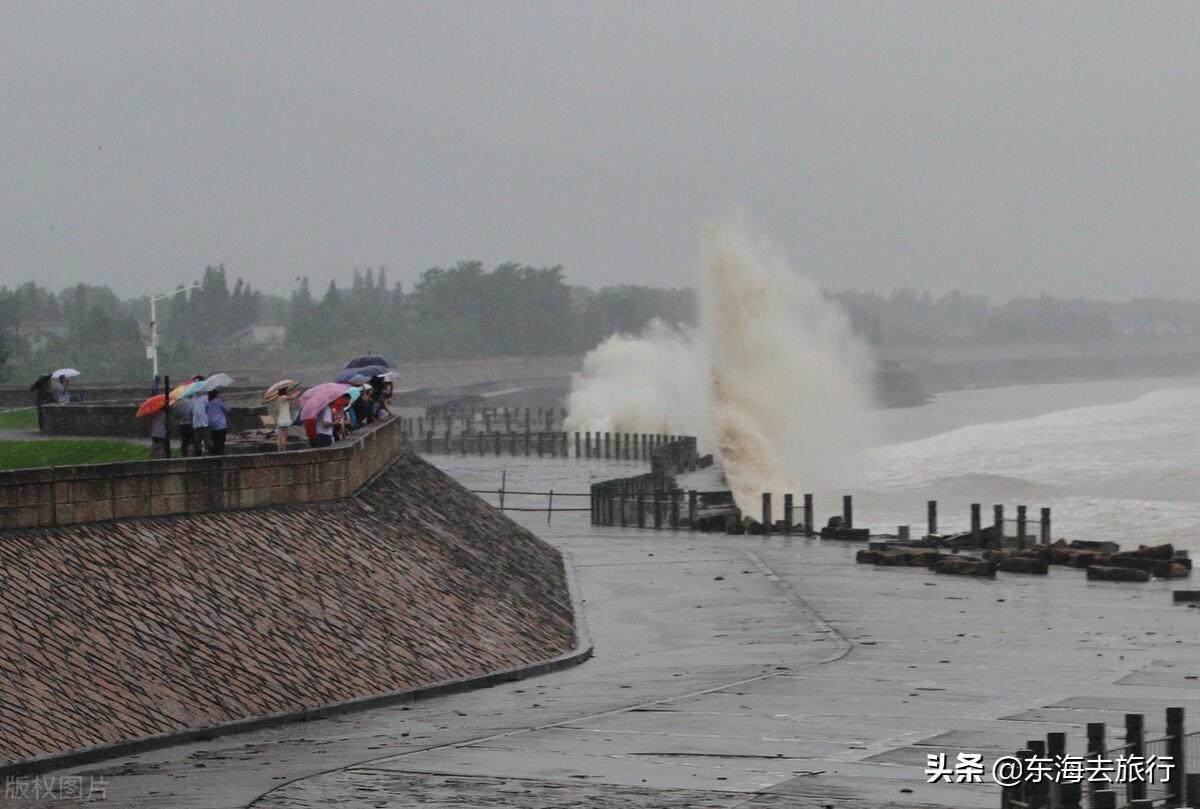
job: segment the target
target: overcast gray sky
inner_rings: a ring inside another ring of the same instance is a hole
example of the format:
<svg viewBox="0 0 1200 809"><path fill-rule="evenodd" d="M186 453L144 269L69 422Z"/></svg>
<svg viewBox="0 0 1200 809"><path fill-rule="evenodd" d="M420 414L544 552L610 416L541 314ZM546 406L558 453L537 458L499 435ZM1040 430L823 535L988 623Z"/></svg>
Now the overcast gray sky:
<svg viewBox="0 0 1200 809"><path fill-rule="evenodd" d="M998 295L1042 292L1122 298L1146 293L1200 298L1200 91L1200 3L848 3L556 2L426 3L0 2L0 213L0 285L34 279L53 288L80 281L111 284L124 294L163 290L218 261L267 291L286 292L301 273L319 286L358 267L386 265L393 280L411 281L422 269L466 258L564 265L573 283L688 284L704 219L740 205L801 269L827 287L960 289Z"/></svg>

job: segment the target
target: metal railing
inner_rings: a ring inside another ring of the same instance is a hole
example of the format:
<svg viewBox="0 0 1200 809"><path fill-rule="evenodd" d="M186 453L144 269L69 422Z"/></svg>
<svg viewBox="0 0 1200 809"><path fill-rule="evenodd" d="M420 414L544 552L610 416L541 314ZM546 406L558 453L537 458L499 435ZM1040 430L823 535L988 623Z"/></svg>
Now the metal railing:
<svg viewBox="0 0 1200 809"><path fill-rule="evenodd" d="M555 498L592 498L591 493L556 492L552 489L544 492L507 489L507 470L502 473L500 486L497 490L483 489L470 489L473 494L495 496L496 502L488 504L501 511L545 513L550 524L553 513L590 512L592 507L555 507ZM513 497L522 498L546 498L546 506L537 506L522 504L513 506L508 499Z"/></svg>

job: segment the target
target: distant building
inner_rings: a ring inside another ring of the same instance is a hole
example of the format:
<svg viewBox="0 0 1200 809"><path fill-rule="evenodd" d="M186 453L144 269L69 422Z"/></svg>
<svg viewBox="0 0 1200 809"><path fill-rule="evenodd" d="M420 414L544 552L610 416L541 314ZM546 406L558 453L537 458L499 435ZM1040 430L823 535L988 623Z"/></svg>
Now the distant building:
<svg viewBox="0 0 1200 809"><path fill-rule="evenodd" d="M286 340L286 327L282 325L273 325L255 324L246 327L234 333L229 339L228 344L241 348L282 346Z"/></svg>

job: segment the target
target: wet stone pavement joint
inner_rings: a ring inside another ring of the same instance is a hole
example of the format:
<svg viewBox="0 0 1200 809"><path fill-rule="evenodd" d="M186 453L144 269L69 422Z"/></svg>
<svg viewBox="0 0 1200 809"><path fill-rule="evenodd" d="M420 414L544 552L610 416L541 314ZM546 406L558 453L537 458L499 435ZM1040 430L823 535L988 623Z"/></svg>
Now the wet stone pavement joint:
<svg viewBox="0 0 1200 809"><path fill-rule="evenodd" d="M109 775L109 799L128 807L394 807L661 807L690 806L873 809L877 807L997 807L1000 798L994 785L925 784L926 755L978 751L989 761L1051 731L1067 730L1069 751L1083 750L1083 724L1144 710L1151 733L1167 705L1198 707L1196 611L1171 606L1170 584L1127 585L1088 581L1067 571L1036 577L1000 573L995 580L932 578L923 570L867 568L854 564L854 547L802 538L717 536L589 526L585 516L553 520L530 516L527 526L574 558L595 651L593 661L534 680L153 753L78 771ZM512 486L575 489L624 471L621 464L450 458L438 461L469 488L491 489L503 468Z"/></svg>

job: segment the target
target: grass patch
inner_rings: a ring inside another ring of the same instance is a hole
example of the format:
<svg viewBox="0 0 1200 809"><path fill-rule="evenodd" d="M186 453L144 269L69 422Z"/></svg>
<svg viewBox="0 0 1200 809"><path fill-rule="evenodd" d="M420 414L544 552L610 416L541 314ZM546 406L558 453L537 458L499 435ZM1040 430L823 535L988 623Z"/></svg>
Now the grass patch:
<svg viewBox="0 0 1200 809"><path fill-rule="evenodd" d="M37 430L37 410L33 407L24 408L8 410L0 410L0 431L11 430Z"/></svg>
<svg viewBox="0 0 1200 809"><path fill-rule="evenodd" d="M71 439L67 438L25 441L0 441L0 470L53 466L116 462L134 460L144 460L149 458L149 447L121 440L97 439Z"/></svg>

